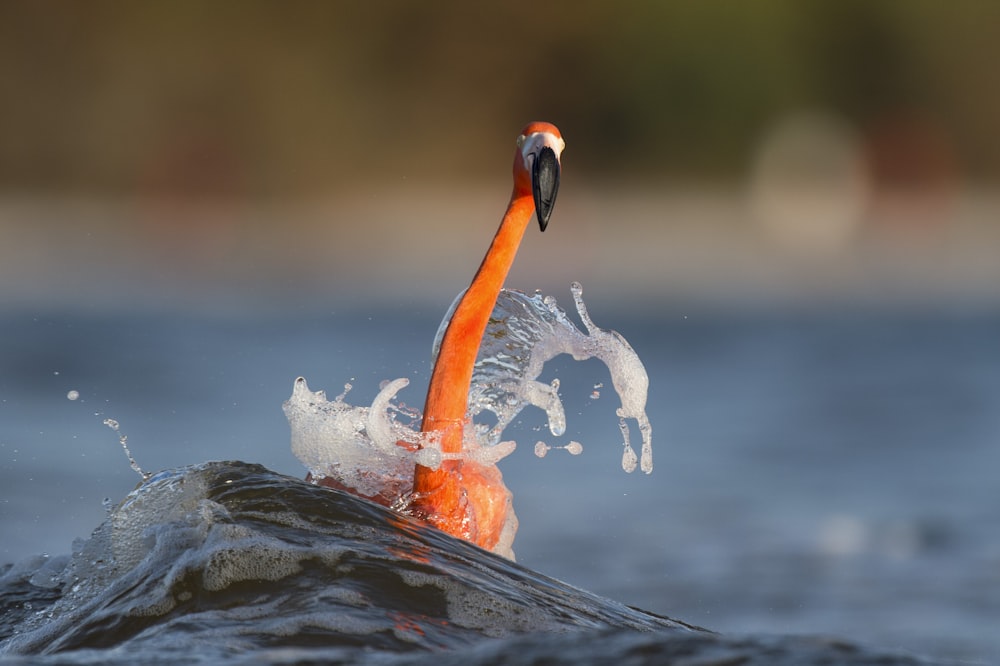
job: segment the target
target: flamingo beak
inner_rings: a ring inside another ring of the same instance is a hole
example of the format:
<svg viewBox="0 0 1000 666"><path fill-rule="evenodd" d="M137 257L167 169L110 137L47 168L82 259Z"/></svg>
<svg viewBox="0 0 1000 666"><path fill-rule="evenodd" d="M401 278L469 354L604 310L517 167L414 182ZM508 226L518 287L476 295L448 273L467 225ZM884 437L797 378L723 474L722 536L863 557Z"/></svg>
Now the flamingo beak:
<svg viewBox="0 0 1000 666"><path fill-rule="evenodd" d="M558 157L553 149L548 146L542 146L533 162L531 172L532 190L535 207L536 215L541 231L545 231L552 213L559 187L561 166Z"/></svg>

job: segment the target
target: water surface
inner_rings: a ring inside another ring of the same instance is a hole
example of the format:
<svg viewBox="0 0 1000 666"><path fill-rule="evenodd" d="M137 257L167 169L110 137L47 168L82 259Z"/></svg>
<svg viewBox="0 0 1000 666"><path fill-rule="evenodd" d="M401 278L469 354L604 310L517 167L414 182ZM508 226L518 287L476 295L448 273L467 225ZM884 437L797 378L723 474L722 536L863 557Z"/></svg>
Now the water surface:
<svg viewBox="0 0 1000 666"><path fill-rule="evenodd" d="M515 546L520 565L627 604L723 632L820 633L931 655L993 661L1000 653L995 630L1000 618L1000 500L995 479L1000 457L1000 314L976 308L687 310L679 307L638 315L607 314L592 305L594 319L625 334L646 365L651 381L648 411L654 429L657 465L653 475L623 474L614 395L594 387L609 380L599 362L557 362L541 379L559 378L569 426L564 439L583 443L580 457L555 450L541 460L530 451L537 438L553 442L541 413L523 412L508 435L522 443L501 465L522 525ZM117 418L139 463L150 471L212 460L246 460L298 478L304 471L291 454L281 405L300 373L335 395L350 380L356 394L374 397L382 380L408 375L412 383L399 397L419 407L429 372L429 346L440 312L361 309L212 316L59 310L4 312L0 353L0 559L12 562L40 553L69 554L75 537L85 537L105 519L104 497L117 504L138 482L103 418Z"/></svg>

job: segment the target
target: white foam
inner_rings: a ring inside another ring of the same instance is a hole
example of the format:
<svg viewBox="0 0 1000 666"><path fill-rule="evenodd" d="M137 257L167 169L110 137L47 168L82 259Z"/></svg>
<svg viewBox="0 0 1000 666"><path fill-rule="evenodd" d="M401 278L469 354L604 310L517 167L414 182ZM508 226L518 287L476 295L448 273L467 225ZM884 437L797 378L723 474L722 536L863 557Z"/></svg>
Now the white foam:
<svg viewBox="0 0 1000 666"><path fill-rule="evenodd" d="M644 473L651 473L653 468L651 443L652 429L645 411L649 380L643 364L628 342L617 331L601 329L593 323L582 297L582 285L575 281L570 287L577 310L588 331L587 342L584 348L586 353L603 361L611 374L612 384L621 401L621 407L617 410L623 435L625 452L623 459L623 469L628 472L633 471L636 464L626 465L626 458L634 458L635 454L631 449L626 419L635 419L638 423L642 439L641 468Z"/></svg>
<svg viewBox="0 0 1000 666"><path fill-rule="evenodd" d="M642 441L641 470L649 474L652 470L652 429L645 411L648 389L648 376L642 363L631 346L618 332L598 327L591 318L582 297L582 285L574 281L571 291L577 311L587 332L580 330L559 306L555 298L538 294L530 296L518 291L505 289L501 291L482 342L473 377L469 403L470 415L474 417L485 410L497 415L497 423L487 434L487 442L497 442L503 431L525 406L532 405L544 409L549 419L549 430L555 436L561 436L566 430L565 412L558 394L559 380L546 384L536 381L545 364L558 355L567 354L580 361L596 357L606 365L622 405L617 411L623 436L623 470L631 472L639 463L629 441L628 418L637 421ZM434 348L435 354L448 321L447 317L439 329ZM596 399L603 384L597 383L591 396ZM634 457L638 464L627 464Z"/></svg>
<svg viewBox="0 0 1000 666"><path fill-rule="evenodd" d="M363 495L374 496L384 492L389 488L408 488L412 486L413 469L417 459L414 451L398 445L397 441L416 443L421 441L421 434L396 421L392 416L392 398L409 382L405 378L389 382L376 397L371 407L355 407L345 402L344 398L350 387L332 401L328 401L324 391L311 392L304 377L295 380L292 396L282 405L291 427L291 447L293 452L316 478L330 477Z"/></svg>

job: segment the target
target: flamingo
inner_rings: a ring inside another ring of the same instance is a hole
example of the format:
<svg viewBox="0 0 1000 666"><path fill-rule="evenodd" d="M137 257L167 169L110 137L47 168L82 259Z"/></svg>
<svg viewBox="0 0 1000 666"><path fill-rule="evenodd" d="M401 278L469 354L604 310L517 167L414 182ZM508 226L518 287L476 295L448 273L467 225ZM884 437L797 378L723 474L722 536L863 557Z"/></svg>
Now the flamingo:
<svg viewBox="0 0 1000 666"><path fill-rule="evenodd" d="M513 188L508 206L491 244L470 285L455 308L442 339L429 384L422 423L422 432L436 440L443 454L461 454L467 421L467 401L477 353L491 313L533 213L543 233L551 217L560 181L561 153L565 145L559 130L549 122L528 123L517 139L513 167ZM489 550L495 549L506 531L516 530L516 521L511 510L511 494L504 484L499 470L495 465L466 457L449 457L434 469L419 464L415 466L411 512L439 529Z"/></svg>
<svg viewBox="0 0 1000 666"><path fill-rule="evenodd" d="M412 490L407 497L402 483L391 483L373 493L362 492L333 476L314 476L311 470L305 480L364 497L385 506L396 507L452 535L512 558L510 546L518 524L511 508L511 496L495 463L497 451L483 452L474 442L463 451L463 441L468 420L468 399L476 357L492 311L533 213L544 232L551 216L560 180L560 156L565 144L558 129L548 122L529 122L517 139L513 168L513 191L501 224L471 284L453 310L439 347L428 390L422 422L422 439L439 449L439 465L433 468L417 463L414 468ZM387 402L407 381L399 380L382 391ZM414 452L418 446L410 441L397 441L399 447ZM307 391L304 378L296 381L296 390ZM373 413L384 413L384 409L372 404ZM369 432L377 424L368 419Z"/></svg>

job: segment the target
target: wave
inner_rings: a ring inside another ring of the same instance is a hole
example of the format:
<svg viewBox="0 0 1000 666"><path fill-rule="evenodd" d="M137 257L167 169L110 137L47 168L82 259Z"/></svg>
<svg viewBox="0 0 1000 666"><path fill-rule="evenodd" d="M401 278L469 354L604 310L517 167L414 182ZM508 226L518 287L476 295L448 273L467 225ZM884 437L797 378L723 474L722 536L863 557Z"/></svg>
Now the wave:
<svg viewBox="0 0 1000 666"><path fill-rule="evenodd" d="M550 578L356 496L315 485L242 462L213 462L155 473L127 496L88 539L76 542L72 556L30 559L0 571L0 663L250 663L422 663L447 664L546 663L660 663L693 658L699 663L782 664L836 663L929 664L911 656L882 654L839 640L803 637L725 637L688 624L620 604Z"/></svg>

